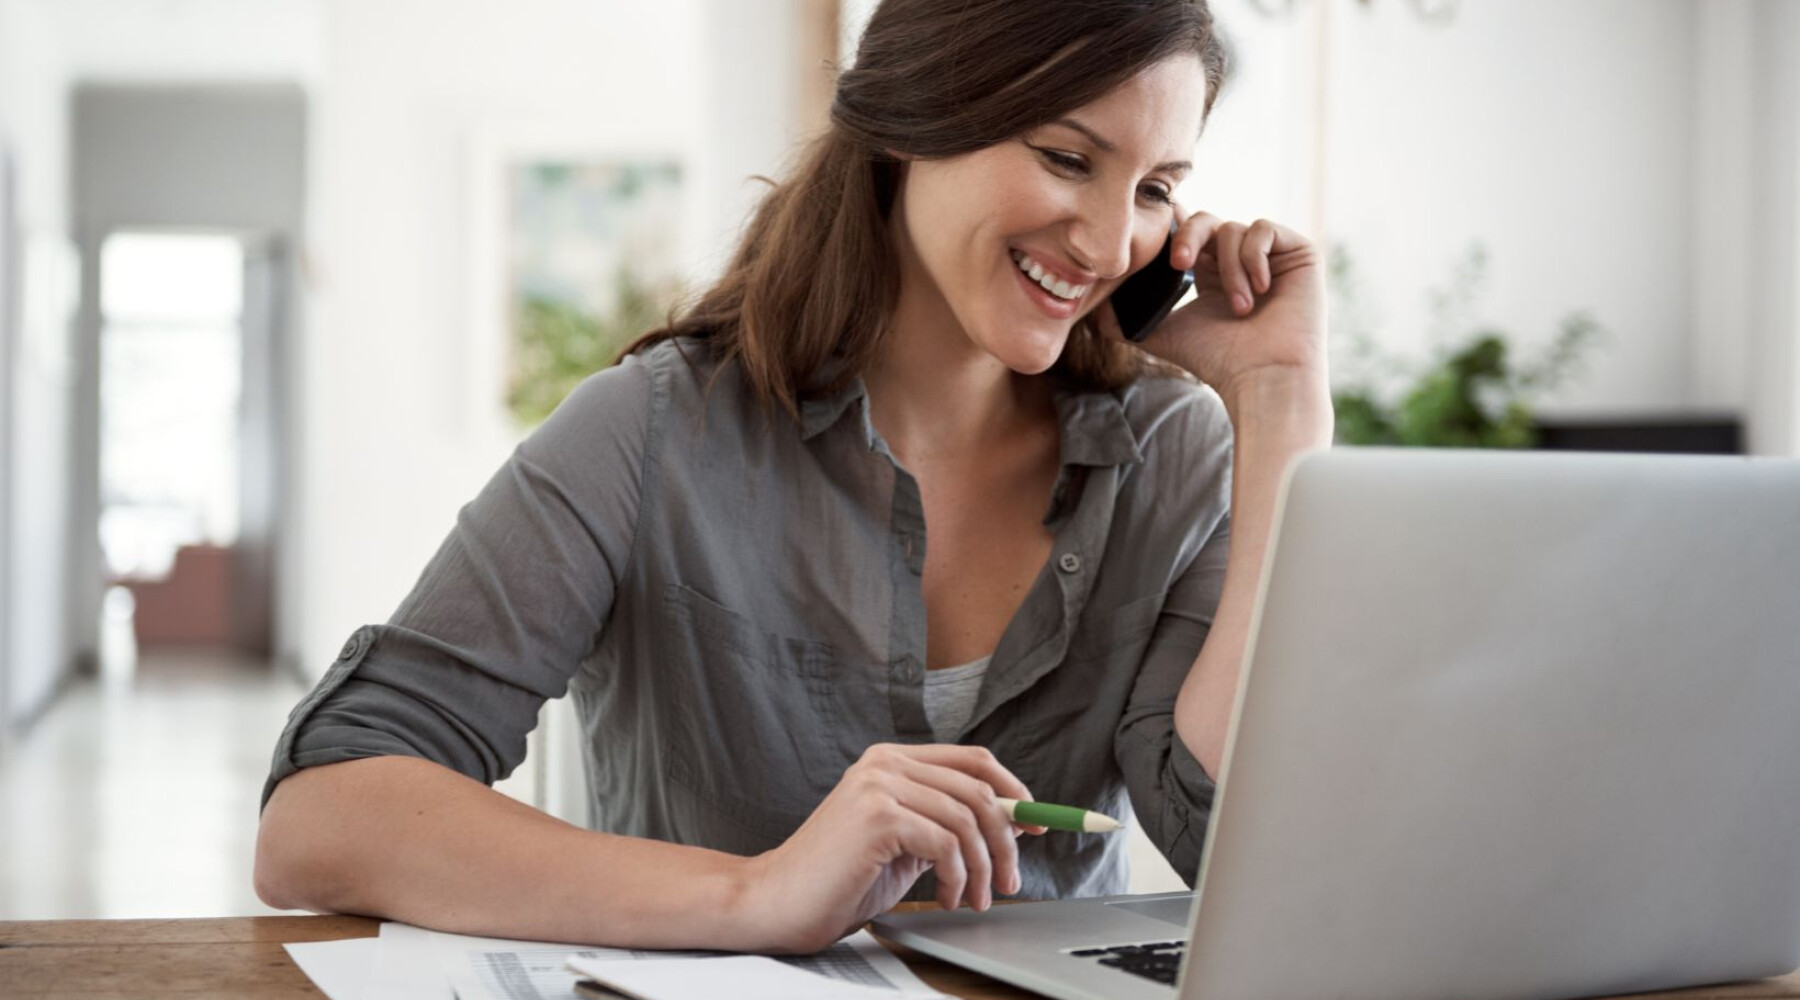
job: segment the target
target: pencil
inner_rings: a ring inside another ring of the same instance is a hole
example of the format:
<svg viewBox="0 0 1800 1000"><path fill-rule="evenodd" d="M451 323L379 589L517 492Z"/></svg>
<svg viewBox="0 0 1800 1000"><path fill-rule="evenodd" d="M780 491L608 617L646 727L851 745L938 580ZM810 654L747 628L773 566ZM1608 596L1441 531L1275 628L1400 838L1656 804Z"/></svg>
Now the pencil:
<svg viewBox="0 0 1800 1000"><path fill-rule="evenodd" d="M1020 801L1007 798L996 799L1007 812L1010 818L1021 824L1042 826L1052 829L1073 832L1111 832L1121 829L1121 824L1107 815L1075 807L1031 801Z"/></svg>

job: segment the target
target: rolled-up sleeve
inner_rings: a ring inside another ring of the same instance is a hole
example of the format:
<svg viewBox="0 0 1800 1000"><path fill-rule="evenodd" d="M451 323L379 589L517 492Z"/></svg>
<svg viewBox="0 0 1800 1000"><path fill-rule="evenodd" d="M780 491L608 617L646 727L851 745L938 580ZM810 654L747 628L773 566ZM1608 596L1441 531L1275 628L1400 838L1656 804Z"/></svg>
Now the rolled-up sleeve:
<svg viewBox="0 0 1800 1000"><path fill-rule="evenodd" d="M546 422L516 449L474 500L461 509L455 525L389 623L358 628L319 683L294 709L277 743L262 798L265 805L276 784L301 768L376 756L403 755L432 760L490 785L521 764L542 702L560 696L600 635L632 550L656 398L651 366L635 355L583 382Z"/></svg>
<svg viewBox="0 0 1800 1000"><path fill-rule="evenodd" d="M1175 702L1209 632L1220 599L1229 547L1229 516L1221 518L1194 559L1172 587L1163 606L1115 738L1115 751L1134 809L1150 838L1188 885L1194 884L1216 787L1213 776L1208 775L1174 729Z"/></svg>
<svg viewBox="0 0 1800 1000"><path fill-rule="evenodd" d="M1194 884L1215 793L1215 783L1174 729L1175 702L1210 632L1222 594L1230 545L1230 489L1234 448L1230 419L1217 395L1208 390L1194 393L1159 425L1151 445L1143 485L1156 503L1150 516L1183 526L1171 580L1114 737L1114 752L1136 814L1151 839L1187 884Z"/></svg>

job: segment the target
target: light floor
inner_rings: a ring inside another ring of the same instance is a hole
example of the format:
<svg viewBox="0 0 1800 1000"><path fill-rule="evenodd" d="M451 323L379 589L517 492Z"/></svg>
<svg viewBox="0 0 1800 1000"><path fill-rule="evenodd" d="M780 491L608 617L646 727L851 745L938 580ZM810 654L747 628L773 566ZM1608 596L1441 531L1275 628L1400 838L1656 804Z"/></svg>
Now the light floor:
<svg viewBox="0 0 1800 1000"><path fill-rule="evenodd" d="M276 737L303 691L299 682L258 663L211 654L150 654L139 661L134 677L87 680L66 692L0 760L0 919L131 918L257 915L275 913L255 897L251 875L260 793Z"/></svg>

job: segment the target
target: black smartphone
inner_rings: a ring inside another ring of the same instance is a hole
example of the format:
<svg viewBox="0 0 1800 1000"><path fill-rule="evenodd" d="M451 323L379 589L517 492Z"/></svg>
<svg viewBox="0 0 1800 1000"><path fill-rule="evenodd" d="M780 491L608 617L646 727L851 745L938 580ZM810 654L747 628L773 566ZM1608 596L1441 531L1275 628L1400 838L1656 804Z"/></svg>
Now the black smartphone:
<svg viewBox="0 0 1800 1000"><path fill-rule="evenodd" d="M1168 314L1194 284L1193 271L1176 269L1170 263L1173 236L1180 225L1172 221L1169 236L1157 257L1138 271L1132 274L1113 291L1109 299L1124 336L1132 342L1142 341Z"/></svg>

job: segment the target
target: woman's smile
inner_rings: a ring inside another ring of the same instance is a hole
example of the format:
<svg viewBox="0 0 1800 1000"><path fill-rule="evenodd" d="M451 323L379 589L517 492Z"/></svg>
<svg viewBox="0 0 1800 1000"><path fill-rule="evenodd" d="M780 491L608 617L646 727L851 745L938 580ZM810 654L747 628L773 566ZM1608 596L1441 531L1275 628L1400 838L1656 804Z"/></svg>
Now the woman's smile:
<svg viewBox="0 0 1800 1000"><path fill-rule="evenodd" d="M1015 265L1012 269L1015 279L1028 299L1045 315L1058 319L1070 319L1076 315L1091 285L1071 286L1066 282L1058 280L1044 271L1041 265L1027 255L1017 250L1010 252ZM1027 272L1027 267L1053 282L1059 291L1068 293L1067 297L1047 289L1040 279Z"/></svg>

